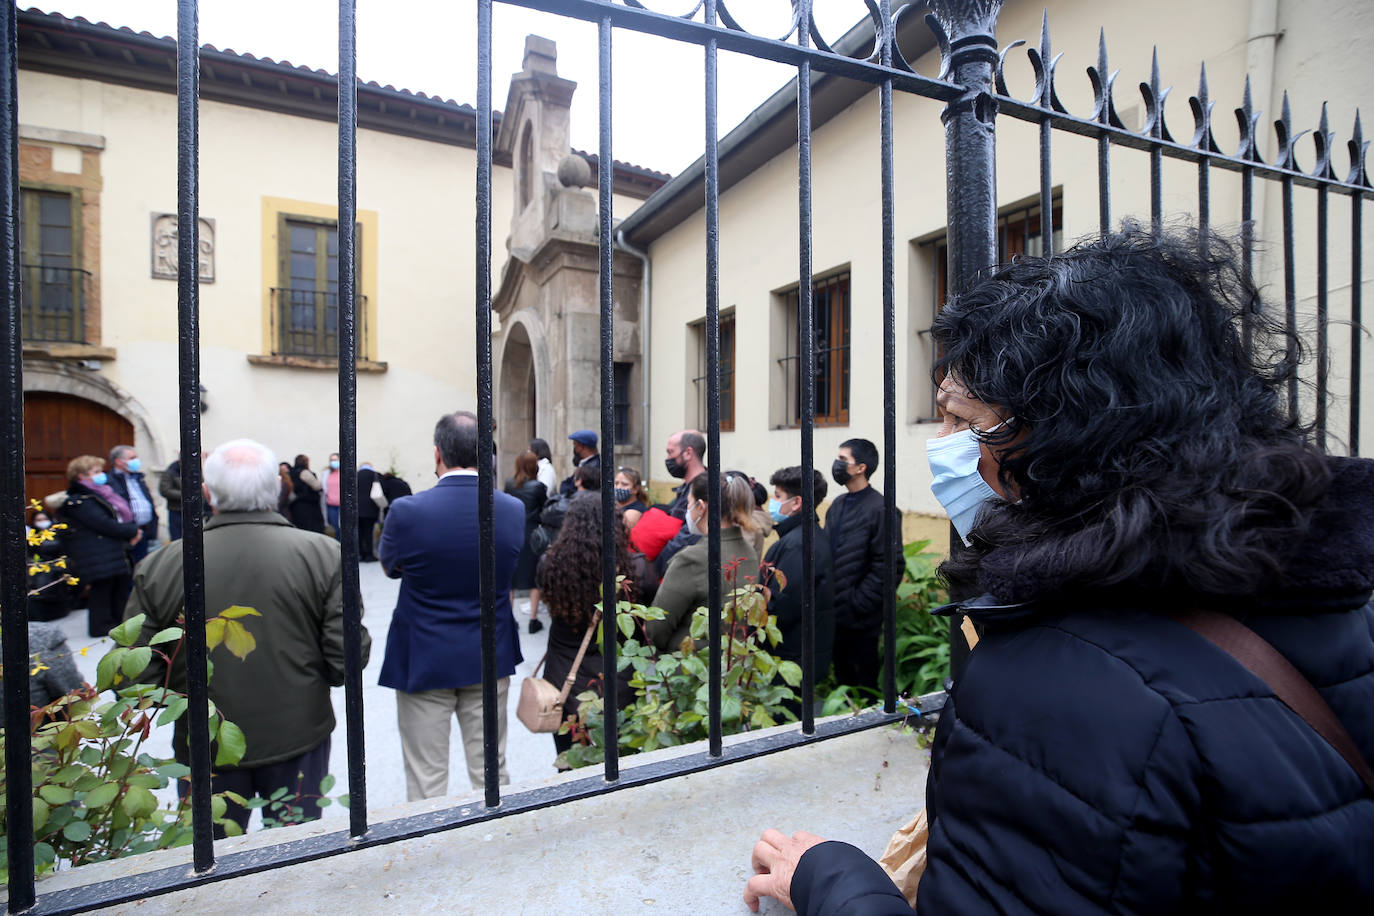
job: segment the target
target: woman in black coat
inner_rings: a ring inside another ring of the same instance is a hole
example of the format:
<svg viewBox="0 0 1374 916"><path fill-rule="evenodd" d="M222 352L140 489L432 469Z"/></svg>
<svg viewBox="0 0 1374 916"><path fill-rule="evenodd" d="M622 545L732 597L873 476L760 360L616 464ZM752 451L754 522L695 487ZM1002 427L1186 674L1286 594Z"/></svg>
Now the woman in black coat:
<svg viewBox="0 0 1374 916"><path fill-rule="evenodd" d="M601 556L601 507L599 499L574 498L569 504L557 537L540 559L537 577L543 600L549 607L551 622L543 677L561 688L572 666L601 598L602 577ZM600 691L603 663L598 642L593 638L585 653L564 707L565 717L576 714L580 704L576 696L590 688ZM617 569L620 575L631 576L628 542L623 523L616 513L616 538ZM620 707L624 708L634 697L628 683L632 669L627 666L621 673L617 695ZM553 738L556 752L561 753L571 747L571 735L554 733Z"/></svg>
<svg viewBox="0 0 1374 916"><path fill-rule="evenodd" d="M546 501L547 495L544 484L537 479L538 460L532 451L526 450L515 458L515 476L505 482L505 492L514 496L523 503L525 511L525 526L522 547L513 576L512 589L527 590L536 587L535 574L536 558L530 546L530 534L540 525L540 513Z"/></svg>
<svg viewBox="0 0 1374 916"><path fill-rule="evenodd" d="M1298 344L1261 309L1257 291L1225 242L1128 230L1048 259L1020 259L947 304L935 322L943 429L928 445L936 494L970 549L953 553L941 572L981 596L948 609L968 616L982 633L939 716L925 801L930 831L918 909L931 913L1374 913L1374 792L1357 772L1358 760L1374 760L1374 462L1325 456L1285 405ZM756 907L759 894L788 898L803 913L885 914L911 911L883 870L852 845L769 831L757 845L745 902ZM1275 694L1271 682L1202 633L1223 627L1284 657L1349 733L1354 750L1349 760ZM894 828L915 811L891 811Z"/></svg>
<svg viewBox="0 0 1374 916"><path fill-rule="evenodd" d="M289 473L293 491L289 507L289 518L297 528L318 533L324 533L324 518L320 496L322 485L318 478L309 468L308 456L301 454L296 456L294 465Z"/></svg>
<svg viewBox="0 0 1374 916"><path fill-rule="evenodd" d="M114 495L106 484L103 459L90 455L74 458L68 467L69 489L58 517L68 526L63 535L69 572L88 588L88 634L92 637L103 637L122 620L123 606L131 587L132 577L129 549L142 535L127 504Z"/></svg>

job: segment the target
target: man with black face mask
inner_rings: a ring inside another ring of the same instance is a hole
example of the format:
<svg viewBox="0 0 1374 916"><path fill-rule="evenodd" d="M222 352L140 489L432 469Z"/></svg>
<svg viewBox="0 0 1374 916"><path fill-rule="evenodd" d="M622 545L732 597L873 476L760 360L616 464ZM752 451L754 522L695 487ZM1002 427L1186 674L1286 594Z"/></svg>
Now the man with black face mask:
<svg viewBox="0 0 1374 916"><path fill-rule="evenodd" d="M832 550L835 628L833 655L835 672L838 683L878 689L879 642L882 620L885 550L884 499L868 482L877 467L880 455L872 441L856 438L842 442L832 466L832 478L846 490L834 500L826 515L825 532Z"/></svg>
<svg viewBox="0 0 1374 916"><path fill-rule="evenodd" d="M704 462L706 451L706 441L701 432L692 428L674 433L667 442L664 466L670 475L683 481L675 490L675 499L670 503L660 507L676 518L686 520L690 485L695 478L707 472ZM677 533L660 552L654 563L660 577L665 574L668 563L675 554L699 540L699 535L692 532L690 525L684 523Z"/></svg>

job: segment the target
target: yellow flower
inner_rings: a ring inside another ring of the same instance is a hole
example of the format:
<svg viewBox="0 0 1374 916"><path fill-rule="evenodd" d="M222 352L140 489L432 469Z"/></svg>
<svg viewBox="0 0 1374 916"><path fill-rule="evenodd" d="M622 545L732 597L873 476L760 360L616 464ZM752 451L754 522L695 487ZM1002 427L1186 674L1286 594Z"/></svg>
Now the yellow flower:
<svg viewBox="0 0 1374 916"><path fill-rule="evenodd" d="M88 654L91 647L89 646L85 646L78 651L78 654L82 657L86 657Z"/></svg>
<svg viewBox="0 0 1374 916"><path fill-rule="evenodd" d="M37 511L42 511L42 507L39 502L35 499L30 499L29 506L32 510Z"/></svg>
<svg viewBox="0 0 1374 916"><path fill-rule="evenodd" d="M31 546L38 546L44 542L43 533L39 530L36 529L28 531L27 535L27 543Z"/></svg>
<svg viewBox="0 0 1374 916"><path fill-rule="evenodd" d="M80 579L79 581L78 577L67 575L66 580L67 584L71 585L75 585L79 584Z"/></svg>
<svg viewBox="0 0 1374 916"><path fill-rule="evenodd" d="M49 670L49 666L44 665L41 663L35 663L34 667L30 671L30 676L33 676L39 673L40 671Z"/></svg>
<svg viewBox="0 0 1374 916"><path fill-rule="evenodd" d="M66 560L65 556L57 559L54 563L55 566L60 569L66 569Z"/></svg>

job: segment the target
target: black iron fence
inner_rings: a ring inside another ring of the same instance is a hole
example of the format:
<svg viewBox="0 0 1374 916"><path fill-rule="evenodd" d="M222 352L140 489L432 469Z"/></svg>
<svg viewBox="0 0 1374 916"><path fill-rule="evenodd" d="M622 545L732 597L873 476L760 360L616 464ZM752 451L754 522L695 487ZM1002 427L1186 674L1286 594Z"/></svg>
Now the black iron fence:
<svg viewBox="0 0 1374 916"><path fill-rule="evenodd" d="M22 272L22 336L24 340L36 342L59 342L82 343L86 341L85 308L89 293L92 275L89 271L67 267L55 267L36 264L23 264L20 268Z"/></svg>
<svg viewBox="0 0 1374 916"><path fill-rule="evenodd" d="M1191 141L1176 141L1166 126L1158 70L1142 86L1146 127L1131 131L1117 117L1104 41L1090 74L1095 106L1087 116L1071 115L1058 100L1047 26L1029 57L1038 77L1033 99L1021 101L1008 93L994 32L1001 0L928 0L943 63L936 80L915 73L898 47L891 0L863 0L878 40L865 58L844 57L823 40L810 13L814 0L792 0L792 29L781 40L746 33L721 0L702 0L684 17L653 13L639 0L476 0L477 44L476 383L481 454L490 451L493 407L491 345L492 10L494 2L539 9L598 25L600 162L612 162L611 49L617 28L700 46L703 52L707 462L712 489L719 486L720 451L718 54L729 50L795 67L799 236L800 462L808 475L814 467L816 348L812 253L811 93L816 73L860 81L877 89L880 150L874 177L881 189L884 491L889 536L884 628L887 658L883 707L842 721L816 722L813 698L818 672L804 664L800 729L723 748L721 727L720 578L711 575L709 741L702 752L621 772L614 716L607 718L603 775L501 797L497 779L493 469L483 462L479 473L485 781L485 803L370 824L366 800L357 543L343 540L349 830L216 858L212 840L203 568L197 230L179 235L179 375L194 864L35 897L33 869L27 680L16 676L4 681L11 912L75 912L470 824L702 770L899 719L893 658L900 524L895 500L898 470L894 197L893 92L946 102L948 289L958 293L999 257L994 130L999 115L1035 124L1039 132L1040 232L1044 251L1052 248L1053 178L1050 155L1054 130L1096 140L1100 229L1107 230L1114 220L1109 181L1115 147L1145 152L1153 221L1163 222L1163 159L1196 164L1197 218L1205 233L1211 224L1211 174L1216 169L1240 173L1242 220L1251 225L1256 178L1282 187L1284 314L1291 328L1298 325L1293 195L1297 186L1317 194L1316 397L1311 407L1320 436L1328 424L1330 323L1327 220L1332 196L1349 199L1351 241L1348 452L1359 444L1362 205L1373 196L1358 119L1351 137L1349 168L1338 170L1324 114L1315 135L1315 168L1298 168L1295 132L1286 106L1276 125L1281 153L1271 164L1259 158L1260 116L1247 97L1238 111L1243 143L1235 154L1221 151L1213 136L1205 77L1190 103L1196 124ZM0 205L12 218L0 221L5 308L0 327L0 429L7 459L0 468L5 669L22 670L28 661L24 592L21 283L17 222L16 13L6 4L0 37L5 59L0 71ZM339 238L337 339L343 531L357 519L356 371L359 331L355 237ZM178 224L198 228L198 40L196 0L178 0ZM613 352L611 168L599 169L601 462L616 467ZM354 0L340 0L339 222L354 220L357 128ZM803 526L805 598L802 657L813 658L814 530ZM614 593L613 494L602 489L604 591ZM604 627L606 709L616 708L616 626ZM708 547L713 574L721 561L719 505L710 500ZM804 487L804 513L814 511L813 495ZM1296 387L1290 393L1290 409L1302 408ZM1255 241L1246 229L1247 260Z"/></svg>

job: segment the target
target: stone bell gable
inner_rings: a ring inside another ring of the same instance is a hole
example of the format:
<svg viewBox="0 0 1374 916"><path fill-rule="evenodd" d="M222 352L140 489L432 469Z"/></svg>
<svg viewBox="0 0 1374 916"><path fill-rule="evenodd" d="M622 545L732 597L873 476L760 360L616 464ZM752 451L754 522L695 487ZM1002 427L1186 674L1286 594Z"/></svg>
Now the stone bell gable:
<svg viewBox="0 0 1374 916"><path fill-rule="evenodd" d="M506 244L510 255L492 302L496 317L493 343L499 472L502 477L512 474L514 457L537 435L549 441L560 478L571 472L572 460L568 432L584 428L600 431L598 203L593 166L570 146L570 106L576 83L556 75L556 44L546 38L527 36L523 69L512 78L507 102L495 142L495 156L510 156L513 174L512 213ZM624 401L632 406L621 411L627 422L627 440L617 443L618 460L642 466L642 425L641 262L633 256L617 250L614 257L615 355Z"/></svg>

